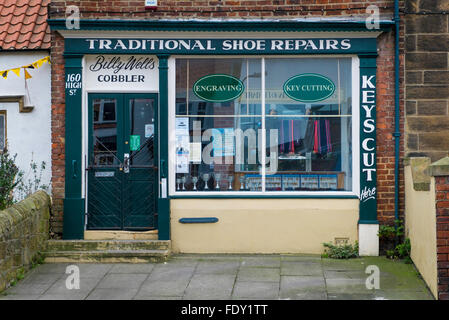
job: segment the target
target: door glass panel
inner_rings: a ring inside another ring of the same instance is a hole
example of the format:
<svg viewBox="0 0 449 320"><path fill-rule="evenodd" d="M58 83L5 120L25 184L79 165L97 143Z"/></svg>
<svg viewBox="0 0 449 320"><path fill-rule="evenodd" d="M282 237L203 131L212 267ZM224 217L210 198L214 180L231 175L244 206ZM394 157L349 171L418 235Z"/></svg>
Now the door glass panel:
<svg viewBox="0 0 449 320"><path fill-rule="evenodd" d="M130 137L130 166L150 166L154 165L154 140L155 126L154 103L154 99L129 99L130 125L130 135L134 137ZM132 145L136 143L136 142L137 140L138 148Z"/></svg>
<svg viewBox="0 0 449 320"><path fill-rule="evenodd" d="M98 166L103 166L118 165L117 152L117 103L116 99L93 99L93 165Z"/></svg>

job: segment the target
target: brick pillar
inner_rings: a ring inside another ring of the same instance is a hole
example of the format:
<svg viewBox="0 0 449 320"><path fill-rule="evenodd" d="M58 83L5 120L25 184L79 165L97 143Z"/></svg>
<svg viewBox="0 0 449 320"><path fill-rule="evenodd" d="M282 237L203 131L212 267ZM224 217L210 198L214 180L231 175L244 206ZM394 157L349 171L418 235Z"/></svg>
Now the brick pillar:
<svg viewBox="0 0 449 320"><path fill-rule="evenodd" d="M437 258L438 280L438 300L449 300L449 157L446 157L432 164L429 168L429 173L435 177L435 196L436 218L437 242Z"/></svg>

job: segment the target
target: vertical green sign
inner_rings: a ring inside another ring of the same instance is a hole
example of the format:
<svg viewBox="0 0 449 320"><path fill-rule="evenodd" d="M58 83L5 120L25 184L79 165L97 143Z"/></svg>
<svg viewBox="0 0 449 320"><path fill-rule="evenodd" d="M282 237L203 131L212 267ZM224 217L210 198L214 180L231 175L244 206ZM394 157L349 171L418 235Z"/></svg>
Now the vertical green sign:
<svg viewBox="0 0 449 320"><path fill-rule="evenodd" d="M130 135L130 150L132 151L136 151L140 149L140 135Z"/></svg>
<svg viewBox="0 0 449 320"><path fill-rule="evenodd" d="M361 57L360 62L360 217L359 224L377 224L377 184L376 139L376 57Z"/></svg>
<svg viewBox="0 0 449 320"><path fill-rule="evenodd" d="M82 172L81 168L82 160L81 153L82 155L82 112L82 55L73 55L69 57L65 57L65 188L64 203L63 226L63 239L67 240L84 239L85 200L82 196Z"/></svg>

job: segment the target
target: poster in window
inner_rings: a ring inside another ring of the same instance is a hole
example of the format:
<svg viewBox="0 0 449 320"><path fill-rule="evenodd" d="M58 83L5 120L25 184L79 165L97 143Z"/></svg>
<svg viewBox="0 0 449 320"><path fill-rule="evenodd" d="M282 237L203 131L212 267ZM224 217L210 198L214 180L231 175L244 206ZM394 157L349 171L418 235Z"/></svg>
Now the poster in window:
<svg viewBox="0 0 449 320"><path fill-rule="evenodd" d="M189 136L185 135L180 135L176 137L176 173L189 173L189 165L190 151Z"/></svg>
<svg viewBox="0 0 449 320"><path fill-rule="evenodd" d="M320 189L329 190L337 190L338 182L338 176L336 175L321 175L320 178L319 183L319 187Z"/></svg>
<svg viewBox="0 0 449 320"><path fill-rule="evenodd" d="M317 175L301 175L301 189L306 190L317 190L319 187L319 176Z"/></svg>

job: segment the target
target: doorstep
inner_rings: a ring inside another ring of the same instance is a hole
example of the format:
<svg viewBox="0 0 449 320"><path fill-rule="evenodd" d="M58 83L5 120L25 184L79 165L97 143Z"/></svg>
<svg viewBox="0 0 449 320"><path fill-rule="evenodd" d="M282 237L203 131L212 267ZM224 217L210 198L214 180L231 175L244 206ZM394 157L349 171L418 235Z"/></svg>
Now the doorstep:
<svg viewBox="0 0 449 320"><path fill-rule="evenodd" d="M128 231L118 230L120 231L114 230L86 230L84 233L84 240L158 240L158 230L142 231Z"/></svg>

